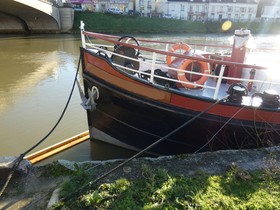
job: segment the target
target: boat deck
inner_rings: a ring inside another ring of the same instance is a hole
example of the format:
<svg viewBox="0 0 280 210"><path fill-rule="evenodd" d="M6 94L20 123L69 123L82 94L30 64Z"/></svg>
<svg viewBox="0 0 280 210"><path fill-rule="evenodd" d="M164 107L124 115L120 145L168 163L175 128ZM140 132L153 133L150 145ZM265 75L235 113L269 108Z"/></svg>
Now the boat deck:
<svg viewBox="0 0 280 210"><path fill-rule="evenodd" d="M104 57L119 71L123 73L127 76L138 80L147 82L157 87L178 91L182 94L213 100L220 100L226 97L232 89L232 83L237 84L237 89L244 89L244 94L240 103L242 105L258 107L262 102L261 94L268 90L272 90L273 97L279 97L278 94L280 91L280 81L273 79L267 77L267 70L263 67L225 61L230 58L230 54L221 54L213 52L208 52L201 50L193 50L183 53L178 53L168 51L168 45L159 47L162 43L154 44L154 48L151 48L128 43L128 40L120 45L120 40L116 41L109 39L105 36L105 41L113 41L108 45L88 43L85 48L93 53ZM241 77L236 77L228 76L225 72L227 67L230 68L231 64L235 68L243 68ZM198 80L190 81L187 79L182 80L178 75L188 75L192 77L193 75L197 78L207 78L203 82L196 84ZM167 63L167 57L172 55L172 63ZM189 66L184 66L184 62L192 61ZM195 70L195 65L199 66L200 70ZM254 76L251 78L251 72L254 72ZM216 73L217 66L221 67ZM100 38L100 34L98 36L94 38Z"/></svg>

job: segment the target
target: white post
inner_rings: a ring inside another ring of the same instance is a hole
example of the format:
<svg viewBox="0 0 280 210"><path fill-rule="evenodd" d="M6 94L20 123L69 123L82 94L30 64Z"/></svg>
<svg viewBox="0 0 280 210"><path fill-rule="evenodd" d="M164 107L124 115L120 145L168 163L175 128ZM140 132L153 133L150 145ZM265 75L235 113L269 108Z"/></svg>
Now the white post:
<svg viewBox="0 0 280 210"><path fill-rule="evenodd" d="M153 52L152 61L151 69L150 82L153 83L154 83L154 72L155 68L156 54L157 53Z"/></svg>
<svg viewBox="0 0 280 210"><path fill-rule="evenodd" d="M168 51L169 49L169 44L166 44L166 49L164 50Z"/></svg>
<svg viewBox="0 0 280 210"><path fill-rule="evenodd" d="M220 71L216 87L214 95L213 99L214 98L215 101L217 99L218 93L220 88L221 82L223 78L224 71L226 66L224 65L222 65Z"/></svg>
<svg viewBox="0 0 280 210"><path fill-rule="evenodd" d="M85 35L83 34L84 30L85 23L84 25L83 21L81 21L80 24L80 30L81 34L82 46L84 48L86 48L85 39Z"/></svg>

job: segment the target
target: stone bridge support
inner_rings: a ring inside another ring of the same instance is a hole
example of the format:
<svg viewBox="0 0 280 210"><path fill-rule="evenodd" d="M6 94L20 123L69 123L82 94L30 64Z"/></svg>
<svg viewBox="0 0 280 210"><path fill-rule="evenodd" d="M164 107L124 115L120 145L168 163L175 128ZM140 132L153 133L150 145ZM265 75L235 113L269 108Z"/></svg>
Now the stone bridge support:
<svg viewBox="0 0 280 210"><path fill-rule="evenodd" d="M54 5L48 1L40 0L0 0L0 33L56 33L65 32L69 31L72 27L74 20L74 10L70 5L66 6L62 6Z"/></svg>

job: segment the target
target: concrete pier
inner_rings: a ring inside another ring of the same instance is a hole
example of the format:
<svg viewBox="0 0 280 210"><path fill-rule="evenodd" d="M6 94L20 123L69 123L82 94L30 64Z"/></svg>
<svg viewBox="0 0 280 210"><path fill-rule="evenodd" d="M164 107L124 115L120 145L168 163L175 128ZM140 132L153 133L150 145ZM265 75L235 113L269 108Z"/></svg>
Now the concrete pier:
<svg viewBox="0 0 280 210"><path fill-rule="evenodd" d="M49 1L39 0L0 0L0 33L58 33L70 31L72 27L74 20L74 10L71 4L67 4L55 5Z"/></svg>

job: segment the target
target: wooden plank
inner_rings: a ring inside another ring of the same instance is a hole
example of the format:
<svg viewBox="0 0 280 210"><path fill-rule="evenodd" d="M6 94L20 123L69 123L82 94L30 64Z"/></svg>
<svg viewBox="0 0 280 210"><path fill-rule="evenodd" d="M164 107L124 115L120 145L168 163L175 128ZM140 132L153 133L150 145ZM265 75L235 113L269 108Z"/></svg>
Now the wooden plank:
<svg viewBox="0 0 280 210"><path fill-rule="evenodd" d="M65 150L78 144L85 141L90 138L89 133L89 131L86 131L84 132L55 144L46 148L34 153L24 157L28 160L33 164L34 164L51 156Z"/></svg>

